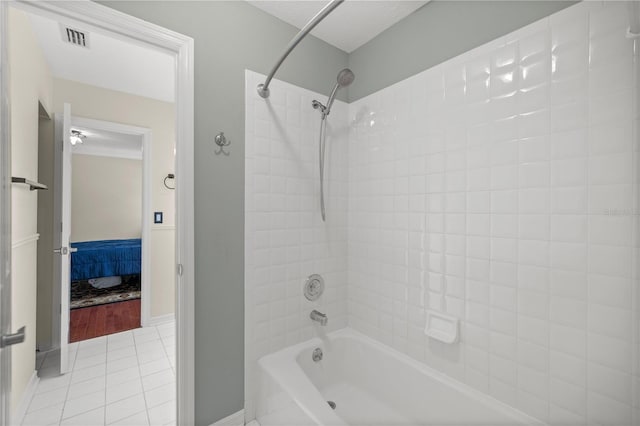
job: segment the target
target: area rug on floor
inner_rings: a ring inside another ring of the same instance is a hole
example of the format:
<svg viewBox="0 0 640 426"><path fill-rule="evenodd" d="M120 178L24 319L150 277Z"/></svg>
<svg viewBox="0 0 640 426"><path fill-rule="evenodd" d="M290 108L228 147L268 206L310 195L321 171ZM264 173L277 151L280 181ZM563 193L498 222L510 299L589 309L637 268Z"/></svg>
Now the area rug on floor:
<svg viewBox="0 0 640 426"><path fill-rule="evenodd" d="M87 280L73 281L71 285L70 309L74 309L106 304L136 299L140 299L140 275L122 276L122 284L106 289L97 289L90 285Z"/></svg>

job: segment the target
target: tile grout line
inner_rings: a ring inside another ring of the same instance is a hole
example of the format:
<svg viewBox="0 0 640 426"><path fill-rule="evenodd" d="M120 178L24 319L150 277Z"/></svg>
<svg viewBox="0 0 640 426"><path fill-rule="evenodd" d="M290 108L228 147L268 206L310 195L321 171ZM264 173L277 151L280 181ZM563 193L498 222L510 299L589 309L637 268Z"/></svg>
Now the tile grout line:
<svg viewBox="0 0 640 426"><path fill-rule="evenodd" d="M150 406L148 405L146 393L144 390L144 386L142 383L142 373L141 369L140 360L138 356L138 351L136 339L134 331L132 332L133 342L134 342L133 346L136 354L136 362L138 370L140 377L140 381L142 388L142 396L144 401L145 407L145 412L148 424L151 425L149 413Z"/></svg>
<svg viewBox="0 0 640 426"><path fill-rule="evenodd" d="M58 424L61 424L64 418L64 411L66 407L71 386L73 377L73 373L75 369L75 365L77 358L78 352L81 346L78 344L74 352L73 361L73 365L70 370L67 374L71 375L69 382L66 389L65 397L63 401L62 409L59 416Z"/></svg>

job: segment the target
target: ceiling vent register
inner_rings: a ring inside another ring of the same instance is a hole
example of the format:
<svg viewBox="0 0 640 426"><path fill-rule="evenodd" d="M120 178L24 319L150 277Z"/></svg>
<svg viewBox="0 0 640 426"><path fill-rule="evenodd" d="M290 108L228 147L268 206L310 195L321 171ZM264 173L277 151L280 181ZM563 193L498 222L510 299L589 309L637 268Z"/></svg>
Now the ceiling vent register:
<svg viewBox="0 0 640 426"><path fill-rule="evenodd" d="M89 34L85 32L69 27L61 26L63 41L67 42L73 45L82 47L89 48Z"/></svg>

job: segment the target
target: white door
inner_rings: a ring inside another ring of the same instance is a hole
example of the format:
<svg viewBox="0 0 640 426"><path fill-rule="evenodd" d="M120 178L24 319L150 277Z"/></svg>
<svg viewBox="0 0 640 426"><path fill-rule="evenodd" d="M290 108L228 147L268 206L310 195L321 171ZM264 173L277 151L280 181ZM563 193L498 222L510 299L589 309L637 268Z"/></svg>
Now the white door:
<svg viewBox="0 0 640 426"><path fill-rule="evenodd" d="M60 373L63 374L69 371L68 343L69 339L69 313L70 291L70 269L71 251L69 243L71 227L70 228L71 214L71 145L70 141L71 129L71 105L65 102L63 114L56 114L55 121L55 130L57 142L57 146L61 149L59 165L61 178L60 186L61 190L60 217L61 221L59 239L59 244L54 250L59 259L60 317Z"/></svg>
<svg viewBox="0 0 640 426"><path fill-rule="evenodd" d="M10 274L11 260L11 224L10 220L11 212L11 189L10 158L8 120L5 115L0 115L0 335L11 333L11 278ZM11 381L10 348L0 344L0 426L10 425L10 387ZM5 33L2 21L8 7L5 3L0 5L0 49L4 49ZM0 99L5 99L2 81L6 79L6 72L4 64L0 64Z"/></svg>

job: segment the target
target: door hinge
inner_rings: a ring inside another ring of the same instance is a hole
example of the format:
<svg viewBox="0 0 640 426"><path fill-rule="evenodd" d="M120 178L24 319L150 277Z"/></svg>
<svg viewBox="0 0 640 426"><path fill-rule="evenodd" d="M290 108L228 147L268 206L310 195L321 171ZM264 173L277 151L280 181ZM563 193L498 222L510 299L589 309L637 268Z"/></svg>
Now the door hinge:
<svg viewBox="0 0 640 426"><path fill-rule="evenodd" d="M183 269L184 269L182 264L177 264L177 272L178 276L182 276L183 274Z"/></svg>

